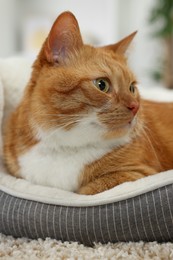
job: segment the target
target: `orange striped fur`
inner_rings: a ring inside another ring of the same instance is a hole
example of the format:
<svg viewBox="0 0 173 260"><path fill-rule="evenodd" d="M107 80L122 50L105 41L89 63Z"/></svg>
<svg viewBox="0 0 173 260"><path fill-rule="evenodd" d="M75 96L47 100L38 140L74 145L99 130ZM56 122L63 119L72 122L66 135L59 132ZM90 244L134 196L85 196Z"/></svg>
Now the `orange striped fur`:
<svg viewBox="0 0 173 260"><path fill-rule="evenodd" d="M33 66L33 71L22 100L9 119L5 129L4 146L4 158L9 171L13 176L25 178L22 170L20 158L25 154L25 161L29 152L43 141L39 131L47 133L47 137L58 129L64 130L64 135L70 135L71 131L78 128L81 121L85 123L85 117L88 129L92 128L96 133L96 140L98 131L98 138L97 142L92 141L92 134L84 130L84 135L79 131L81 142L81 147L78 143L79 135L74 138L73 148L71 145L63 147L63 154L66 150L69 156L69 151L78 152L85 150L85 155L92 148L99 150L99 145L106 149L92 158L84 160L77 177L75 188L68 189L82 194L95 194L127 181L131 181L166 170L173 168L173 119L172 115L173 104L167 103L157 103L141 100L137 87L137 80L129 68L124 53L133 39L135 32L116 44L98 48L83 44L77 21L71 13L65 12L57 18ZM95 80L100 78L106 80L109 85L109 91L103 92L94 85ZM59 145L55 137L55 142L52 147L55 162L63 145L63 139L56 155L56 144ZM32 167L33 162L28 155L28 162ZM91 114L95 118L88 123ZM44 153L43 162L47 158ZM58 168L56 178L58 184ZM51 178L48 173L46 179ZM25 177L32 181L32 177ZM132 84L134 89L129 89ZM52 148L48 147L47 153Z"/></svg>

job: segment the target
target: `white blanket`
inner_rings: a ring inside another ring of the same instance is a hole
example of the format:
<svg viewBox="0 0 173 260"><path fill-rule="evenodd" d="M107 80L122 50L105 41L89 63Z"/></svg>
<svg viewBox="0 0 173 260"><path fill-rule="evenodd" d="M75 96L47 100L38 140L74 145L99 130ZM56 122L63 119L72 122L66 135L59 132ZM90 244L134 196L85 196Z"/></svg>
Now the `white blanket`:
<svg viewBox="0 0 173 260"><path fill-rule="evenodd" d="M138 180L134 182L128 182L102 193L92 196L88 196L80 195L70 192L68 192L54 188L46 187L33 184L25 180L16 178L8 174L3 166L2 160L2 156L0 153L0 189L5 192L18 197L52 204L61 205L85 206L98 205L123 200L144 193L169 184L173 183L173 170L161 173ZM31 71L31 67L32 61L22 58L11 58L9 59L0 59L0 131L4 121L11 111L15 108L21 97L25 86L29 78ZM163 88L157 88L157 87L150 89L149 87L145 88L140 87L140 91L143 96L149 99L168 101L173 101L173 91L167 90ZM1 134L0 132L0 152L2 151Z"/></svg>

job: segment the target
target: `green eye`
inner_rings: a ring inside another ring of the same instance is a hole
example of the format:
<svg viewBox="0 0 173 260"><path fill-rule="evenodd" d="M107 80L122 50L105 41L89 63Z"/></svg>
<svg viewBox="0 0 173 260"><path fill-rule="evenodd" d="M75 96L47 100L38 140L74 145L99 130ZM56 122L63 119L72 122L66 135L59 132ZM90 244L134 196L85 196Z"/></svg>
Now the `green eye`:
<svg viewBox="0 0 173 260"><path fill-rule="evenodd" d="M135 85L132 83L129 88L129 89L131 93L135 93Z"/></svg>
<svg viewBox="0 0 173 260"><path fill-rule="evenodd" d="M107 93L109 91L110 87L110 82L109 84L108 80L101 78L94 80L93 82L96 87L101 91Z"/></svg>

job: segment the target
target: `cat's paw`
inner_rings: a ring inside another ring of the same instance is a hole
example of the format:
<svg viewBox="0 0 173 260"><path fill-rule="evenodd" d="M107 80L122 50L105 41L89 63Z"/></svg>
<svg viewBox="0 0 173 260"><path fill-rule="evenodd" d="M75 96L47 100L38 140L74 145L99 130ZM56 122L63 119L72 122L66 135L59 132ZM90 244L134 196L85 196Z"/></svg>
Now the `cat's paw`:
<svg viewBox="0 0 173 260"><path fill-rule="evenodd" d="M92 188L94 187L92 187L88 185L89 186L84 186L80 188L77 192L78 194L85 195L93 195L99 193L99 192L94 189Z"/></svg>

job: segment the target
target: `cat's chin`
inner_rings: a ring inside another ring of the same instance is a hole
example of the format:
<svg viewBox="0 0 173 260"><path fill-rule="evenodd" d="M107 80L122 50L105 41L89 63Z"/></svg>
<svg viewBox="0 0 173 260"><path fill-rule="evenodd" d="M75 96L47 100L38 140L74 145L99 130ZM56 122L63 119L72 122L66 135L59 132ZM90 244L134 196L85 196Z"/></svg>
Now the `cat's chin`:
<svg viewBox="0 0 173 260"><path fill-rule="evenodd" d="M107 140L114 139L121 139L129 137L130 139L130 134L133 130L136 124L136 118L133 119L133 120L127 123L120 126L115 126L115 127L110 129L105 133L103 137L105 137L103 138Z"/></svg>
<svg viewBox="0 0 173 260"><path fill-rule="evenodd" d="M120 128L119 128L108 131L104 134L103 138L107 140L113 139L117 139L125 137L128 135L129 135L130 129L130 127L128 126Z"/></svg>

